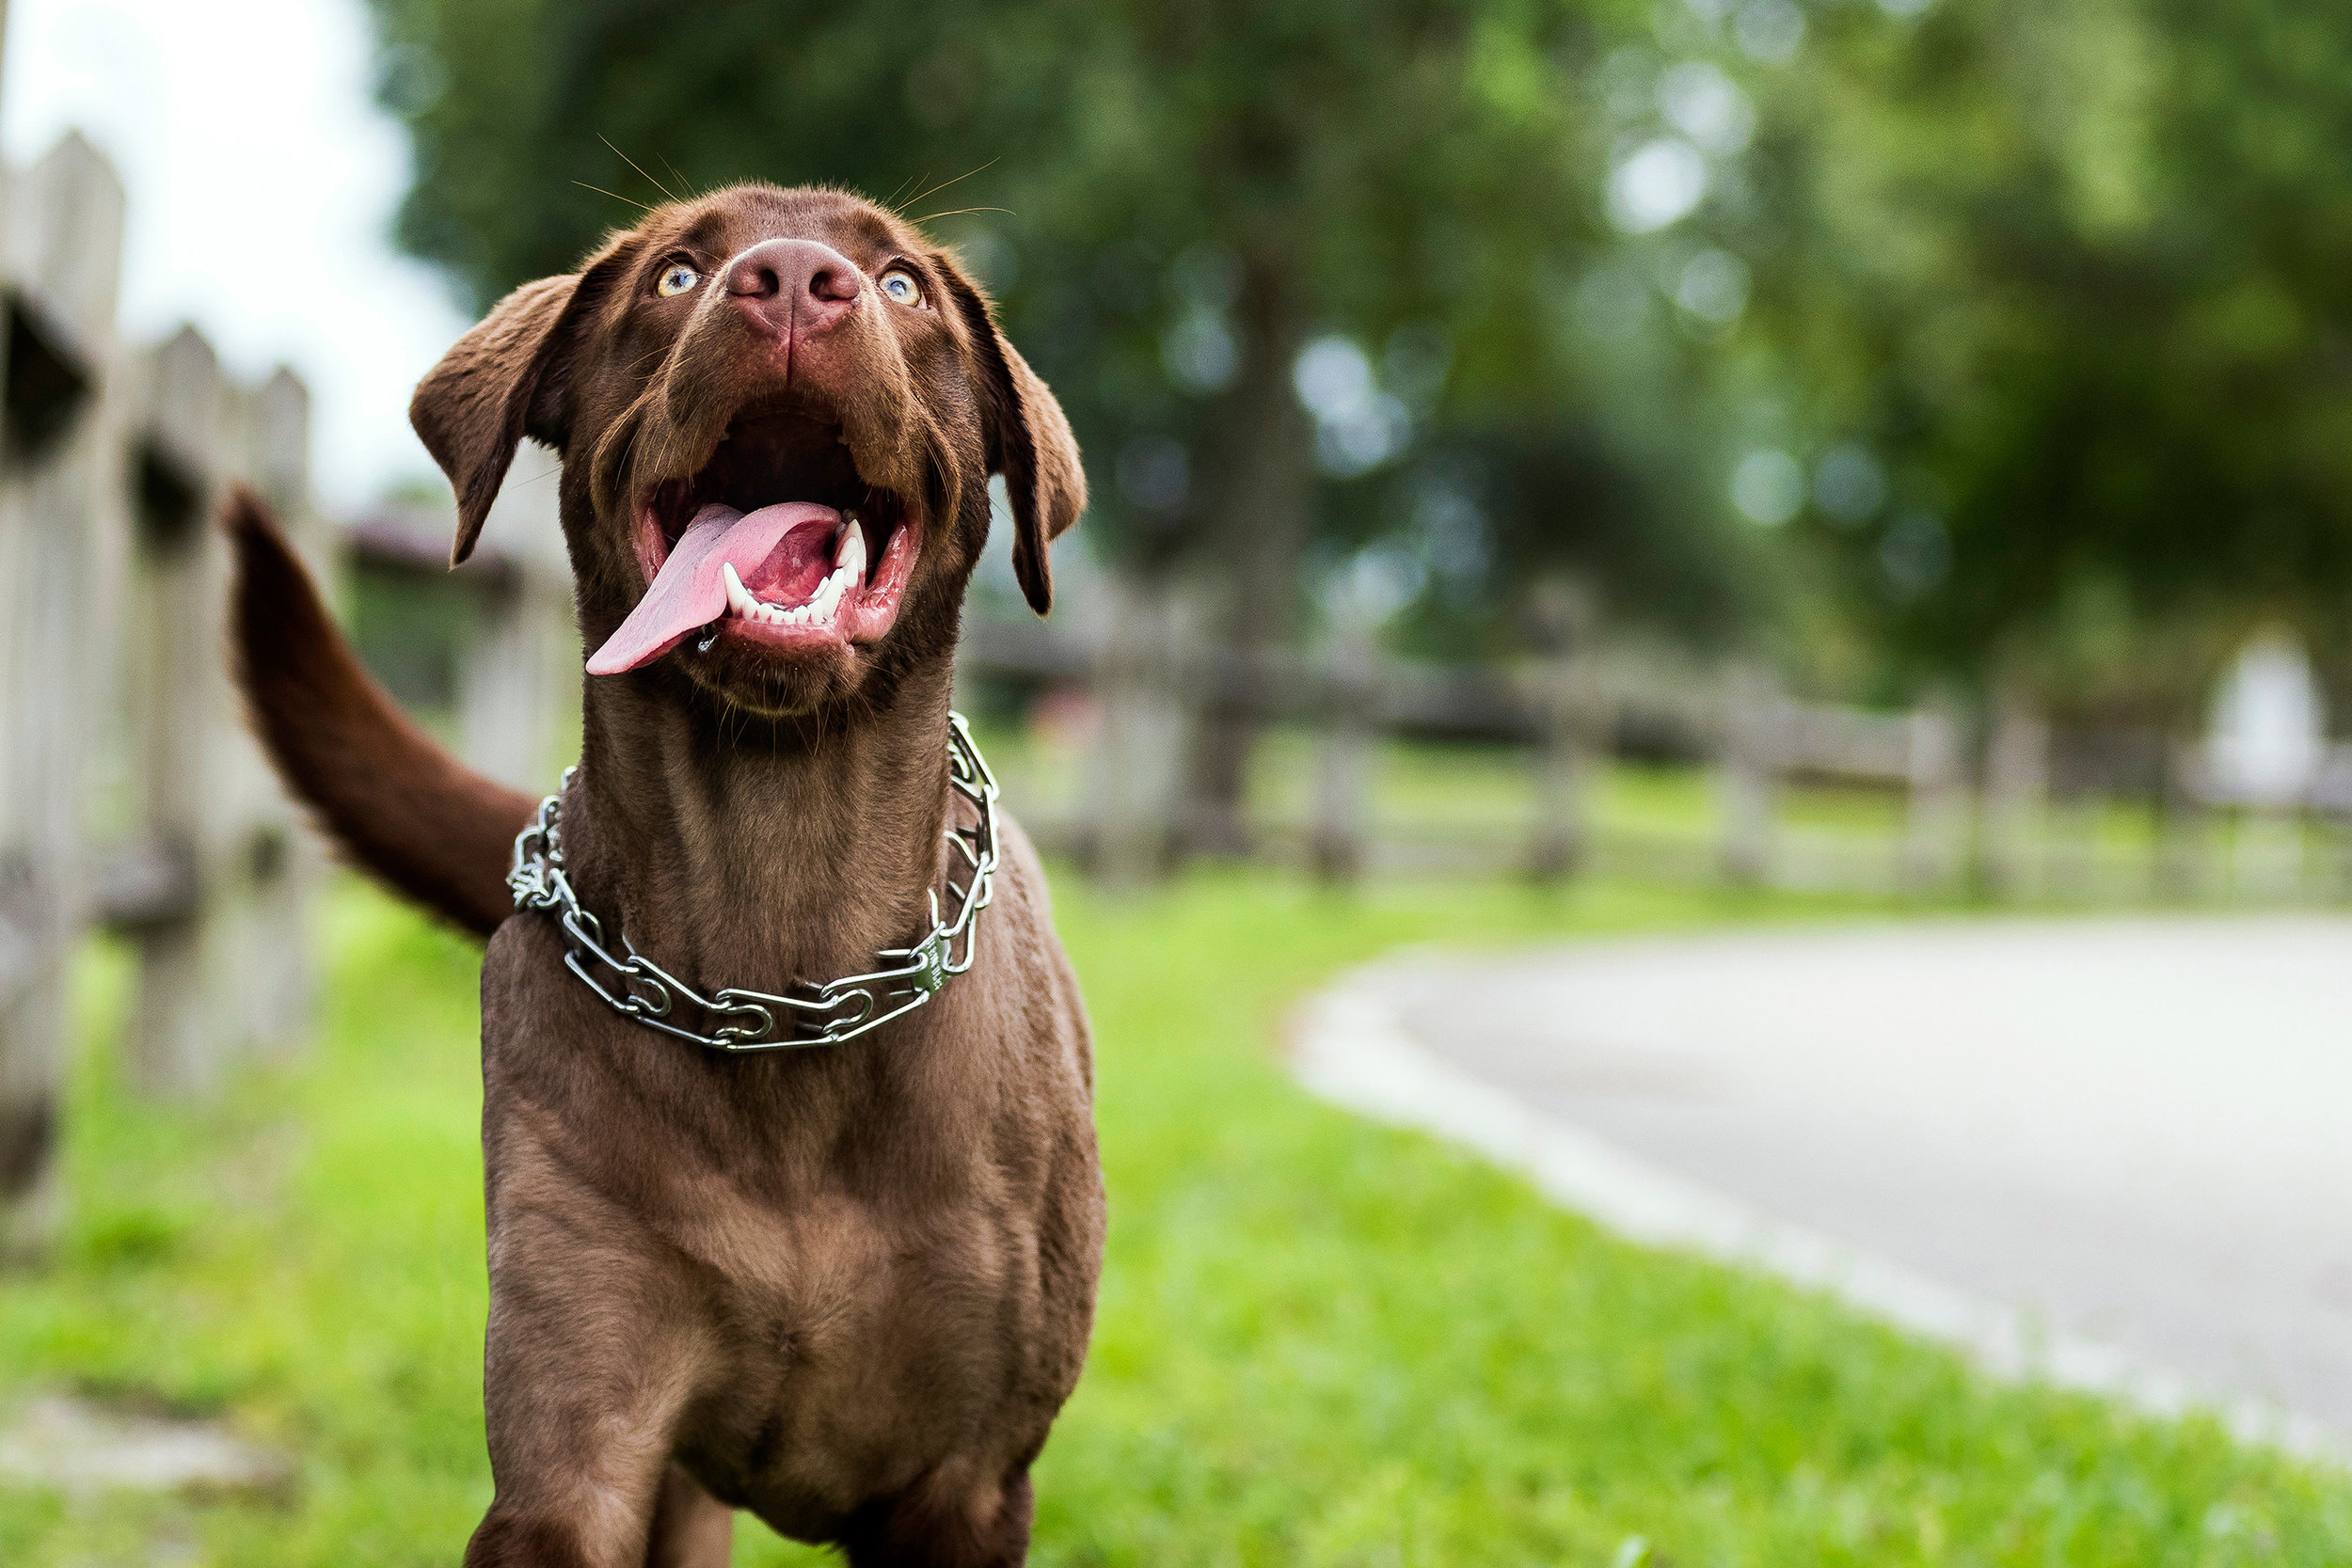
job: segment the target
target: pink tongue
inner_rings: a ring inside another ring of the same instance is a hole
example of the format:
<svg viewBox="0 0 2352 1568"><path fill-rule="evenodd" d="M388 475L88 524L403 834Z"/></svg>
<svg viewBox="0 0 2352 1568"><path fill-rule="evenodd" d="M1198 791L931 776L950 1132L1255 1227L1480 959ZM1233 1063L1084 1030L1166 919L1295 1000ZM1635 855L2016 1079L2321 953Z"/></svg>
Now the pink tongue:
<svg viewBox="0 0 2352 1568"><path fill-rule="evenodd" d="M590 674L612 674L638 668L662 656L691 632L725 614L728 604L722 565L733 564L739 577L748 579L786 535L800 528L821 526L830 532L839 528L839 513L813 503L781 503L745 515L714 502L701 509L676 544L639 604L585 665Z"/></svg>

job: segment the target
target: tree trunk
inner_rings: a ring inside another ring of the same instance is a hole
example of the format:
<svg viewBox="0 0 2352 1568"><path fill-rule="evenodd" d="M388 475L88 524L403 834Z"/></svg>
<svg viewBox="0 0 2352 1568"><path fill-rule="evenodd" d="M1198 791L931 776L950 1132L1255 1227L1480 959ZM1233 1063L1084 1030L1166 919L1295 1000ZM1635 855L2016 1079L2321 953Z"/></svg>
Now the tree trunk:
<svg viewBox="0 0 2352 1568"><path fill-rule="evenodd" d="M1249 848L1245 799L1248 769L1274 678L1270 659L1290 639L1297 602L1299 561L1308 536L1313 481L1312 428L1292 387L1292 368L1301 339L1287 261L1268 249L1247 260L1235 312L1239 369L1213 423L1203 498L1209 552L1200 563L1215 615L1216 653L1224 666L1204 705L1189 771L1184 842L1195 852L1239 855Z"/></svg>

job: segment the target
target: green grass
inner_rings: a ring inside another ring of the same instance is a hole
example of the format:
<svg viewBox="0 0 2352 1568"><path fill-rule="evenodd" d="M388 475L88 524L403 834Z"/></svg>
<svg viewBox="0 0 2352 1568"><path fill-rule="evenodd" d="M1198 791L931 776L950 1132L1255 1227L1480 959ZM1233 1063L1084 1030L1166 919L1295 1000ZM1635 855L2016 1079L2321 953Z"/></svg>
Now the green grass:
<svg viewBox="0 0 2352 1568"><path fill-rule="evenodd" d="M1949 1357L1770 1281L1614 1242L1507 1178L1419 1137L1358 1123L1291 1088L1271 1053L1285 1006L1333 970L1407 941L1479 942L1836 911L1832 905L1593 885L1556 898L1502 886L1394 886L1339 901L1264 875L1207 875L1131 904L1062 892L1062 924L1087 985L1101 1044L1101 1115L1114 1226L1091 1368L1040 1465L1039 1562L1107 1565L1703 1564L2315 1564L2352 1561L2352 1480L2233 1444L2210 1422L2153 1423L2090 1399L1985 1383ZM251 1074L212 1110L171 1114L125 1101L103 1049L78 1067L68 1162L78 1203L56 1267L0 1285L0 1391L57 1386L213 1412L302 1456L303 1481L293 1503L194 1505L0 1494L0 1562L45 1567L151 1560L156 1541L191 1560L250 1566L451 1563L488 1495L478 1407L482 1285L471 951L349 887L334 899L326 1027L312 1061ZM120 958L100 955L87 975L92 1037L103 1037L124 991ZM739 1562L804 1563L811 1556L745 1528Z"/></svg>

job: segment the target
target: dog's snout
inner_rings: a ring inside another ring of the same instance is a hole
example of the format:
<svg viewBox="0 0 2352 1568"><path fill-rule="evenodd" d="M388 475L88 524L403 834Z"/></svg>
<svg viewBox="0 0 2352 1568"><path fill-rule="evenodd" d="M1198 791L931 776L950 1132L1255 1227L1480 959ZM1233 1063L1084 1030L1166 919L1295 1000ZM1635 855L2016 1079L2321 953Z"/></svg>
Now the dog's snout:
<svg viewBox="0 0 2352 1568"><path fill-rule="evenodd" d="M846 258L828 245L810 240L773 240L758 245L738 256L728 266L723 284L736 308L766 330L780 335L818 331L850 314L865 287L859 270Z"/></svg>

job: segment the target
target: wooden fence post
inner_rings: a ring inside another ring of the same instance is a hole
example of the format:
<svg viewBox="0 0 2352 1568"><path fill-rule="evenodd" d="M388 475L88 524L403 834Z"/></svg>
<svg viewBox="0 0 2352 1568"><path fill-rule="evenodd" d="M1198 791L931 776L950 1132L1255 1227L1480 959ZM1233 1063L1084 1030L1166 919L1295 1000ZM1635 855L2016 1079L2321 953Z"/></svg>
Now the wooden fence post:
<svg viewBox="0 0 2352 1568"><path fill-rule="evenodd" d="M1373 626L1361 614L1342 612L1333 632L1327 673L1329 700L1318 759L1309 841L1310 861L1316 878L1328 884L1353 883L1365 872L1370 827L1370 796L1375 759L1378 659Z"/></svg>
<svg viewBox="0 0 2352 1568"><path fill-rule="evenodd" d="M1931 702L1914 710L1907 720L1907 753L1908 792L1902 880L1915 893L1931 892L1947 886L1958 876L1963 860L1968 803L1960 723L1948 707Z"/></svg>
<svg viewBox="0 0 2352 1568"><path fill-rule="evenodd" d="M514 566L501 581L484 581L474 598L475 622L461 655L457 694L462 752L469 764L492 777L535 796L552 788L562 764L555 752L566 711L578 713L582 659L559 509L560 460L535 444L527 444L517 454L482 531L484 568L499 558Z"/></svg>
<svg viewBox="0 0 2352 1568"><path fill-rule="evenodd" d="M201 1093L240 1052L286 1049L304 1034L310 1001L306 911L319 880L296 823L250 738L225 659L228 543L209 523L226 480L249 473L280 500L297 542L324 566L326 546L307 502L307 396L290 374L248 394L225 383L212 347L192 328L185 328L138 359L131 371L135 563L128 649L135 772L144 789L139 850L148 892L116 911L140 944L140 991L128 1055L133 1080L151 1094Z"/></svg>
<svg viewBox="0 0 2352 1568"><path fill-rule="evenodd" d="M1184 678L1177 620L1165 594L1114 578L1107 583L1115 601L1095 682L1102 713L1094 755L1090 760L1091 854L1096 876L1108 886L1130 889L1157 879L1166 868L1173 845L1187 736L1180 688Z"/></svg>
<svg viewBox="0 0 2352 1568"><path fill-rule="evenodd" d="M1722 874L1731 881L1745 884L1764 883L1772 875L1775 837L1773 821L1782 748L1780 732L1788 705L1772 677L1758 666L1744 664L1734 668L1726 683L1722 750L1716 772L1722 824L1719 862Z"/></svg>
<svg viewBox="0 0 2352 1568"><path fill-rule="evenodd" d="M1997 896L2012 899L2029 897L2040 890L2039 854L2049 780L2049 727L2028 697L2016 691L2004 691L1995 700L1992 733L1987 746L1980 845L1985 884Z"/></svg>
<svg viewBox="0 0 2352 1568"><path fill-rule="evenodd" d="M317 956L310 913L325 887L328 864L324 847L308 830L258 745L249 743L242 705L222 675L214 687L231 712L214 738L224 771L233 769L237 787L222 803L232 807L232 857L223 871L234 885L204 890L222 904L212 918L233 924L235 986L225 994L238 1014L227 1022L233 1044L284 1052L307 1038L313 1007ZM295 548L320 582L333 584L341 578L334 533L311 500L310 467L310 394L298 377L283 366L249 393L231 389L230 408L243 427L243 441L222 453L271 502ZM218 555L222 544L208 526L203 548Z"/></svg>
<svg viewBox="0 0 2352 1568"><path fill-rule="evenodd" d="M223 581L215 571L205 534L211 474L224 416L220 372L212 347L191 327L140 356L129 372L136 389L132 450L135 556L128 629L128 678L135 776L142 786L140 853L169 870L169 896L156 898L129 924L139 946L139 995L127 1053L131 1079L148 1092L186 1093L208 1085L219 1062L211 1023L222 1001L217 956L208 954L198 893L205 869L225 852L216 837L212 734L218 718L208 679L224 645Z"/></svg>
<svg viewBox="0 0 2352 1568"><path fill-rule="evenodd" d="M1537 880L1557 881L1570 877L1584 867L1590 849L1585 796L1590 753L1602 738L1601 701L1586 650L1593 614L1590 594L1575 583L1554 580L1539 592L1532 628L1540 657L1527 684L1526 697L1538 729L1534 770L1535 816L1527 866Z"/></svg>
<svg viewBox="0 0 2352 1568"><path fill-rule="evenodd" d="M94 712L103 709L114 599L103 529L112 488L104 390L111 368L124 197L114 172L85 139L70 134L37 165L8 182L5 224L8 329L4 451L0 451L0 731L7 759L0 766L0 1255L22 1256L42 1246L56 1217L54 1154L69 1027L68 979L73 946L88 903L85 775Z"/></svg>
<svg viewBox="0 0 2352 1568"><path fill-rule="evenodd" d="M2187 899L2209 895L2215 880L2214 814L2205 797L2205 753L2201 740L2169 736L2162 745L2162 772L2157 790L2159 808L2153 855L2154 894L2160 898Z"/></svg>
<svg viewBox="0 0 2352 1568"><path fill-rule="evenodd" d="M552 582L527 565L475 595L476 622L460 658L458 701L462 752L471 766L504 784L538 795L552 789L559 771L555 737L567 689L577 691L578 641L568 581Z"/></svg>

